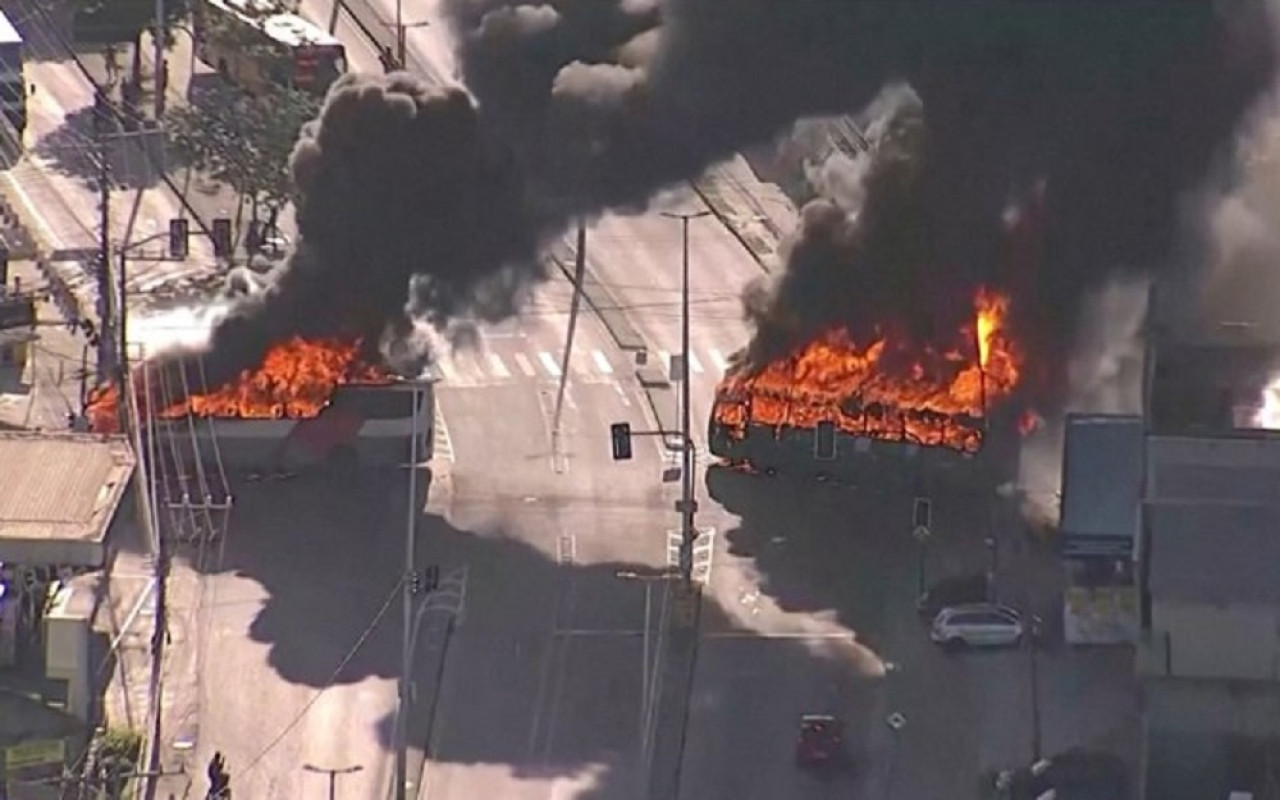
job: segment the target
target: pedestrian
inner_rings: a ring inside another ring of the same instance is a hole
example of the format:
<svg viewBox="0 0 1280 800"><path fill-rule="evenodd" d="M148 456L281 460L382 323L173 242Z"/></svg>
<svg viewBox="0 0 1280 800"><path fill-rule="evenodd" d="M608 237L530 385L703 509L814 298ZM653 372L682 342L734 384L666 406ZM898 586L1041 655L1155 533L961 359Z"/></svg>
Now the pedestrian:
<svg viewBox="0 0 1280 800"><path fill-rule="evenodd" d="M104 51L105 66L108 82L114 84L118 78L119 72L119 65L117 59L117 52L114 43L108 43Z"/></svg>

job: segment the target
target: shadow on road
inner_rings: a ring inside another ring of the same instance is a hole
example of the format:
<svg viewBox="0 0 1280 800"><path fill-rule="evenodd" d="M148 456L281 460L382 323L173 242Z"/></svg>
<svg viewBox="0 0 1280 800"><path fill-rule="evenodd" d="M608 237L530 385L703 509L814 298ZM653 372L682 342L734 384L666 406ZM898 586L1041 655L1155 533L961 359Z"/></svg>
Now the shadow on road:
<svg viewBox="0 0 1280 800"><path fill-rule="evenodd" d="M58 127L35 141L33 152L48 161L58 172L81 180L96 188L99 172L99 149L94 131L94 110L91 105L69 112ZM159 174L152 167L147 148L159 152L160 134L154 131L125 132L112 130L109 134L106 148L111 185L118 189L150 188L159 183Z"/></svg>
<svg viewBox="0 0 1280 800"><path fill-rule="evenodd" d="M438 516L424 516L420 524L423 564L428 558L442 565L482 565L486 590L469 600L466 620L451 642L433 758L436 763L474 765L534 780L570 779L577 787L577 797L610 798L634 796L638 742L641 639L636 630L602 637L576 636L568 646L551 635L554 598L569 592L576 596L576 619L559 625L640 629L642 586L618 579L618 571L646 569L628 563L566 564L511 534L501 511L493 522L466 530ZM355 683L371 676L391 678L398 676L401 616L398 591L406 510L402 473L304 476L285 481L238 485L223 569L261 584L267 597L249 630L251 640L269 645L269 662L283 680L312 687ZM824 663L813 668L823 673L852 672L854 667L833 652L815 652L799 642L777 642L775 654L788 664ZM439 661L426 643L415 671L423 712L415 715L414 736L426 741L426 714ZM744 629L723 609L707 598L702 609L702 629L729 632ZM392 719L384 718L375 733L383 747L390 747ZM788 769L792 755L786 743L776 757ZM515 500L509 514L521 514L523 500ZM561 513L551 502L538 513ZM779 731L788 742L793 731L788 727ZM725 702L708 696L702 703Z"/></svg>

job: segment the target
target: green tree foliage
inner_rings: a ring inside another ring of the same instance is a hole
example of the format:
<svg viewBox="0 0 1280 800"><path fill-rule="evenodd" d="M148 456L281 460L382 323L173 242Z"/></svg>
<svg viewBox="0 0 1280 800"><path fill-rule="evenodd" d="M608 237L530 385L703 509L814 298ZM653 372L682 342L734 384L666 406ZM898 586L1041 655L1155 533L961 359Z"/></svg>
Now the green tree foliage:
<svg viewBox="0 0 1280 800"><path fill-rule="evenodd" d="M102 796L114 800L121 797L130 776L138 770L142 747L142 737L137 732L123 729L109 729L100 733L91 744L90 757L87 763L89 770L88 777L92 784L101 788Z"/></svg>
<svg viewBox="0 0 1280 800"><path fill-rule="evenodd" d="M155 27L155 0L71 0L73 15L73 38L77 43L98 44L131 42L136 40L141 32ZM165 25L170 26L184 20L190 12L190 0L165 0Z"/></svg>
<svg viewBox="0 0 1280 800"><path fill-rule="evenodd" d="M288 169L288 162L301 127L318 115L321 100L306 93L284 88L274 88L257 95L247 95L227 85L202 93L194 104L174 106L167 112L164 122L171 152L214 180L227 184L255 209L264 209L268 229L272 228L279 211L293 199L295 192Z"/></svg>

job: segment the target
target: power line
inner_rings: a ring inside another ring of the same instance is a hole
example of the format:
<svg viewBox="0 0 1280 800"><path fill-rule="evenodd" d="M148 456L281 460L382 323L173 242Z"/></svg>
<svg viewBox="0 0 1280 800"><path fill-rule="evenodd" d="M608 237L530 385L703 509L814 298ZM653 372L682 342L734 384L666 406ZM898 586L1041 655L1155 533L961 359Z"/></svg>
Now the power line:
<svg viewBox="0 0 1280 800"><path fill-rule="evenodd" d="M268 745L267 744L243 771L247 773L254 769L262 760L280 744L284 739L305 717L323 695L337 683L338 677L372 634L398 595L404 582L402 577L392 587L384 603L331 674L323 687L315 693L295 716Z"/></svg>

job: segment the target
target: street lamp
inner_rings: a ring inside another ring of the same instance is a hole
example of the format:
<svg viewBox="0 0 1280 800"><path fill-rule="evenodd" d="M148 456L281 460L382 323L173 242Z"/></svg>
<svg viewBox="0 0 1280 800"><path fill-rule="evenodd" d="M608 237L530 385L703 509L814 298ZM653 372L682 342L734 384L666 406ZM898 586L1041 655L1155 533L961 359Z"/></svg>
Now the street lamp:
<svg viewBox="0 0 1280 800"><path fill-rule="evenodd" d="M406 381L410 388L412 405L411 418L410 458L408 465L408 494L402 588L403 623L401 661L401 673L398 689L400 711L397 715L395 729L396 751L396 799L405 799L408 764L407 739L407 713L410 703L410 686L409 675L412 667L414 615L413 603L416 566L416 525L419 512L417 482L419 467L419 440L421 405L431 381L419 379Z"/></svg>
<svg viewBox="0 0 1280 800"><path fill-rule="evenodd" d="M329 783L329 800L335 800L336 796L336 782L337 776L357 773L363 770L363 765L355 765L342 768L324 768L309 764L303 764L303 770L310 772L328 775Z"/></svg>
<svg viewBox="0 0 1280 800"><path fill-rule="evenodd" d="M1032 763L1040 761L1042 757L1041 714L1039 699L1039 683L1037 650L1042 633L1043 620L1038 616L1032 614L1029 620L1028 642L1030 695Z"/></svg>
<svg viewBox="0 0 1280 800"><path fill-rule="evenodd" d="M691 220L711 216L710 210L687 213L661 212L661 216L680 221L682 226L681 338L682 361L681 368L681 398L682 476L682 495L679 507L682 517L680 559L680 569L686 581L692 581L692 547L696 535L694 525L696 509L696 502L693 496L694 484L695 454L691 438L691 389L689 377L690 337L689 259L689 224Z"/></svg>

